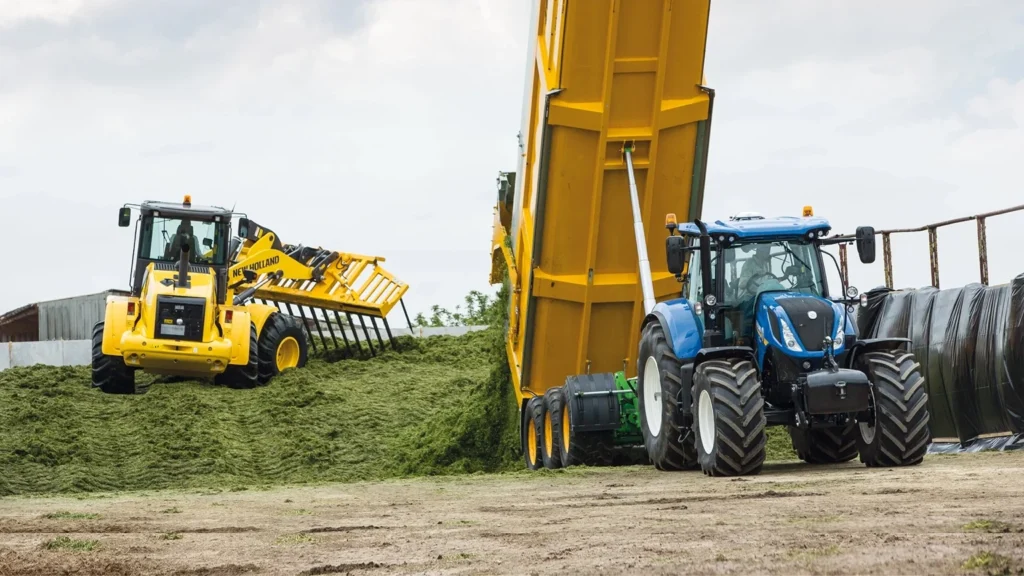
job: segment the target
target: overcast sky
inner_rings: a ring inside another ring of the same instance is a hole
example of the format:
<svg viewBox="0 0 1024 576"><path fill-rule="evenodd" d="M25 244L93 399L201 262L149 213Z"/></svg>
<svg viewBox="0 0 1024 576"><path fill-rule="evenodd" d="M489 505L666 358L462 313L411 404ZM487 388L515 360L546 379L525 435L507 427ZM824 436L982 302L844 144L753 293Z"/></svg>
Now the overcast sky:
<svg viewBox="0 0 1024 576"><path fill-rule="evenodd" d="M193 196L193 202L237 208L291 242L386 256L386 267L412 285L406 301L412 314L436 303L452 307L471 289L488 290L489 246L497 171L515 169L530 6L523 0L318 0L286 2L239 0L0 0L0 226L4 239L0 312L31 302L127 286L133 230L117 228L115 213L122 203ZM717 90L704 217L714 219L742 210L798 215L806 203L845 233L864 223L883 227L911 226L1024 203L1024 3L1017 1L713 1L705 67L708 83ZM974 224L939 233L940 267L945 287L978 280ZM1024 269L1017 247L1023 215L1004 216L988 223L992 282L1004 282ZM926 236L893 242L897 286L920 286L929 283ZM882 283L881 245L876 266L852 266L854 282L863 289Z"/></svg>

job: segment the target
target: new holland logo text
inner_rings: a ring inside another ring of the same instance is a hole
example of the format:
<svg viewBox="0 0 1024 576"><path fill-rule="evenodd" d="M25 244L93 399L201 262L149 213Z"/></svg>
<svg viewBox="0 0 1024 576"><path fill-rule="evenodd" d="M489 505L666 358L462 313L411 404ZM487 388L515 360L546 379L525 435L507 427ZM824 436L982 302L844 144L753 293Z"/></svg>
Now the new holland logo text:
<svg viewBox="0 0 1024 576"><path fill-rule="evenodd" d="M242 276L244 270L251 270L255 272L258 272L263 269L278 264L279 260L279 256L274 256L255 262L246 266L235 269L232 273L233 278Z"/></svg>

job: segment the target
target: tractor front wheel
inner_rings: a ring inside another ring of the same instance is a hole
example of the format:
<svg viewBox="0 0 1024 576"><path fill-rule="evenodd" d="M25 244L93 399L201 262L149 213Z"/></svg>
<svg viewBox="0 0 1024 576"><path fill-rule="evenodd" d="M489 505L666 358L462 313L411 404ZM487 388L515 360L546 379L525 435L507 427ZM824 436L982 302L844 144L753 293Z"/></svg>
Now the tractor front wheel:
<svg viewBox="0 0 1024 576"><path fill-rule="evenodd" d="M766 419L763 412L764 403L755 366L749 360L732 358L706 360L695 369L693 393L693 412L695 439L699 464L705 474L713 476L730 476L759 474L765 459L766 437Z"/></svg>
<svg viewBox="0 0 1024 576"><path fill-rule="evenodd" d="M920 366L913 353L898 351L875 351L865 353L857 359L858 368L866 374L873 385L873 422L860 422L857 444L861 462L870 467L908 466L922 463L931 439L927 402L928 398L920 371Z"/></svg>
<svg viewBox="0 0 1024 576"><path fill-rule="evenodd" d="M92 377L92 385L109 394L133 394L137 392L145 392L145 388L136 389L134 370L126 365L120 356L106 355L102 352L103 337L105 322L99 322L94 327L92 334L92 355L91 359Z"/></svg>
<svg viewBox="0 0 1024 576"><path fill-rule="evenodd" d="M306 363L308 352L308 343L301 325L298 320L279 312L273 312L267 319L258 340L258 351L259 381L261 385L267 384L271 379L287 369L303 367Z"/></svg>

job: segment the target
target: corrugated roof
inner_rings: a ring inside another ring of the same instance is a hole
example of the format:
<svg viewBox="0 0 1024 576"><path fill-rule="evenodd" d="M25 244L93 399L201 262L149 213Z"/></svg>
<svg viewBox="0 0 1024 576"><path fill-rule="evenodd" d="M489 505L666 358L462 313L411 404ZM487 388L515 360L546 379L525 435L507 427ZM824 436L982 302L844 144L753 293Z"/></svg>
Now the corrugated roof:
<svg viewBox="0 0 1024 576"><path fill-rule="evenodd" d="M0 315L0 325L14 321L23 317L28 313L37 310L39 305L95 297L95 296L112 294L121 295L128 295L130 292L118 289L111 289L100 292L91 294L81 295L57 299L32 303L20 307Z"/></svg>

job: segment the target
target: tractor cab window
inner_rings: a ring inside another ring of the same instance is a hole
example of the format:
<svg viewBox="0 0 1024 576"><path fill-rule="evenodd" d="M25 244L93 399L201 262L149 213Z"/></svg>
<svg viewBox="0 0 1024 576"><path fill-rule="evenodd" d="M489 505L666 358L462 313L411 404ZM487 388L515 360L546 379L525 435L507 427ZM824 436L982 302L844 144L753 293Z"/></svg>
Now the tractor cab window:
<svg viewBox="0 0 1024 576"><path fill-rule="evenodd" d="M228 223L160 217L147 216L143 218L139 256L146 259L168 262L177 262L180 256L180 251L184 238L178 232L186 232L189 236L190 262L194 264L220 266L224 265L227 245Z"/></svg>
<svg viewBox="0 0 1024 576"><path fill-rule="evenodd" d="M727 304L743 306L754 299L762 290L785 290L823 296L824 288L819 260L814 246L809 243L782 241L735 244L725 251L726 269L724 299Z"/></svg>

